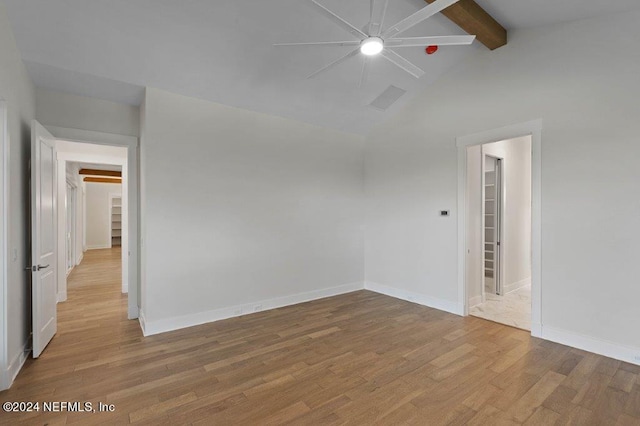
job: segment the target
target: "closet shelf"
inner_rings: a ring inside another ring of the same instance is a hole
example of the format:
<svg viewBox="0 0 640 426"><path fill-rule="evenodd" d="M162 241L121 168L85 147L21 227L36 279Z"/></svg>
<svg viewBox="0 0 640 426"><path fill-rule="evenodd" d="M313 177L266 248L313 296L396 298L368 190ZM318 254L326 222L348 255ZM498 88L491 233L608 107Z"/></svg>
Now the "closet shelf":
<svg viewBox="0 0 640 426"><path fill-rule="evenodd" d="M111 211L111 246L121 246L122 222L121 198L114 198L112 202Z"/></svg>
<svg viewBox="0 0 640 426"><path fill-rule="evenodd" d="M494 240L496 235L495 212L498 201L498 196L496 192L498 188L495 171L485 171L483 185L483 221L484 219L483 228L484 241L483 252L483 265L485 277L494 277L495 271L495 267L497 263L494 259L494 242L490 240Z"/></svg>

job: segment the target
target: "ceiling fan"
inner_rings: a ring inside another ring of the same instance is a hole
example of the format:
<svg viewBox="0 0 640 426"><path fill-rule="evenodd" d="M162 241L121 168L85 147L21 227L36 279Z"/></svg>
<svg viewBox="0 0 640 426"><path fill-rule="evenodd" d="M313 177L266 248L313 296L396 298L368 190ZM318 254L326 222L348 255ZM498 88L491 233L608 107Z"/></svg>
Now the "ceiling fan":
<svg viewBox="0 0 640 426"><path fill-rule="evenodd" d="M273 46L355 46L355 49L306 77L312 78L359 54L365 55L359 86L363 85L367 77L369 58L373 56L379 55L418 79L425 74L423 70L392 50L397 48L448 45L469 45L476 39L474 35L439 36L431 37L397 37L397 35L407 30L450 6L460 0L437 0L399 22L384 29L384 22L389 0L385 0L381 7L376 8L376 0L370 0L370 20L365 29L360 30L315 0L311 0L312 4L324 15L336 24L351 33L358 40L297 43L280 43Z"/></svg>

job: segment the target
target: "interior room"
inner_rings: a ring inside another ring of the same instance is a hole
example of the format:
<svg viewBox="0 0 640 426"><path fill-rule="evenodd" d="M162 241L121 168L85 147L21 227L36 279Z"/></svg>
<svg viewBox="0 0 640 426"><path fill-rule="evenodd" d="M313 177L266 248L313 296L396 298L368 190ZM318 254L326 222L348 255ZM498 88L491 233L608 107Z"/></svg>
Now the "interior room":
<svg viewBox="0 0 640 426"><path fill-rule="evenodd" d="M515 2L508 0L375 0L169 1L0 0L0 395L2 424L597 424L640 424L640 310L639 183L640 129L640 4L636 0ZM61 401L72 403L56 410L42 408Z"/></svg>

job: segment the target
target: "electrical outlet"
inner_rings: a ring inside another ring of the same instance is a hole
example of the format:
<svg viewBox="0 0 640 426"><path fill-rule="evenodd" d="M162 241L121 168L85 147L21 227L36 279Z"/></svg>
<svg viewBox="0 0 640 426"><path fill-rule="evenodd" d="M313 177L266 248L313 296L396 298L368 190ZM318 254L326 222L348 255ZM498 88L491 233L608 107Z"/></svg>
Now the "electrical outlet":
<svg viewBox="0 0 640 426"><path fill-rule="evenodd" d="M258 312L262 310L262 305L256 305L254 308L254 312Z"/></svg>

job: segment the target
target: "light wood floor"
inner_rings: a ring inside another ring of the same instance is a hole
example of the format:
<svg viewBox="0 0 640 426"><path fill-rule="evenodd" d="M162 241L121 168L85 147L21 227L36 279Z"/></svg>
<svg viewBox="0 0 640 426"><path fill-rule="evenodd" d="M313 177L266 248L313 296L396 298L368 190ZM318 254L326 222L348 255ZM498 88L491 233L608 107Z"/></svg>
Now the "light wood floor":
<svg viewBox="0 0 640 426"><path fill-rule="evenodd" d="M39 360L28 361L11 389L0 394L0 401L88 401L115 404L115 413L62 413L0 414L1 424L190 424L203 425L334 424L503 425L513 424L640 425L640 367L529 337L527 332L476 318L464 318L364 291L144 338L136 321L126 321L126 297L119 293L119 250L87 251L84 262L70 276L69 301L59 305L59 332Z"/></svg>

